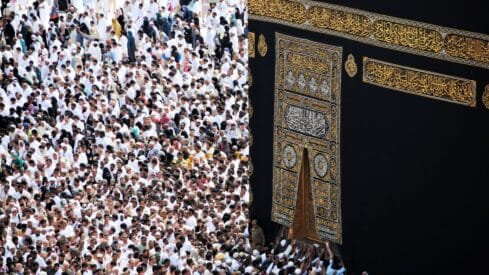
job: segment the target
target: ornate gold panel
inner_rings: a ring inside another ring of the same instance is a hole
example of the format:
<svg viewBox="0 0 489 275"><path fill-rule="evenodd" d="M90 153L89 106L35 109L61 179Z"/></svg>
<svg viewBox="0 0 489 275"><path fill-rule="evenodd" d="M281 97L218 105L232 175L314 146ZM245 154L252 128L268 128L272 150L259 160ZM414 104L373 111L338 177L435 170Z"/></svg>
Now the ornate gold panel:
<svg viewBox="0 0 489 275"><path fill-rule="evenodd" d="M274 0L270 1L254 0L248 0L251 19L275 23L316 32L337 36L368 44L400 51L489 69L489 36L425 23L402 19L345 7L331 4L313 1Z"/></svg>
<svg viewBox="0 0 489 275"><path fill-rule="evenodd" d="M274 142L274 152L278 152L274 154L273 187L273 197L272 212L276 218L275 221L284 225L289 226L292 224L295 212L295 208L297 197L297 191L299 179L300 167L300 161L302 158L302 150L300 150L300 139L291 138L289 133L282 131L282 129L276 128L273 136L277 137L277 142Z"/></svg>
<svg viewBox="0 0 489 275"><path fill-rule="evenodd" d="M272 207L272 220L283 225L291 227L294 218L304 147L309 151L310 175L313 193L313 203L315 211L316 229L319 237L341 243L340 170L339 164L340 160L339 148L340 140L340 98L342 54L341 48L292 37L277 33L275 41L276 62L274 116L273 202Z"/></svg>
<svg viewBox="0 0 489 275"><path fill-rule="evenodd" d="M339 88L339 79L335 75L338 71L337 63L341 56L334 50L334 47L329 47L324 44L313 44L308 46L311 48L306 48L295 42L282 39L281 43L276 44L278 48L276 62L276 76L276 86L280 89L294 92L311 97L317 98L328 101L335 101L337 96L337 88ZM329 49L329 51L321 51L325 48Z"/></svg>
<svg viewBox="0 0 489 275"><path fill-rule="evenodd" d="M472 107L476 107L476 81L436 73L398 65L364 57L363 64L363 81L375 85L399 91L450 102Z"/></svg>
<svg viewBox="0 0 489 275"><path fill-rule="evenodd" d="M255 33L253 32L248 32L248 54L249 58L254 58L255 56Z"/></svg>

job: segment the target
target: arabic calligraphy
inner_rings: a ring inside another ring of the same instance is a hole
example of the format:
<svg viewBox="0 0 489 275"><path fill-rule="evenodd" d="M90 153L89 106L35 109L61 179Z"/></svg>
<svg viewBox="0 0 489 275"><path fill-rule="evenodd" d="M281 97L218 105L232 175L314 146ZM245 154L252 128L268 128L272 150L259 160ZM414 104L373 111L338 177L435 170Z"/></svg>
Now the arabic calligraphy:
<svg viewBox="0 0 489 275"><path fill-rule="evenodd" d="M393 22L385 20L376 20L373 25L373 35L378 41L382 41L387 43L406 47L431 52L438 53L443 49L444 43L442 35L437 31L432 29Z"/></svg>
<svg viewBox="0 0 489 275"><path fill-rule="evenodd" d="M320 138L324 137L329 127L324 114L316 111L301 107L292 105L288 105L286 109L284 116L287 127L291 130L296 131L300 133Z"/></svg>
<svg viewBox="0 0 489 275"><path fill-rule="evenodd" d="M480 61L489 64L489 40L485 40L472 38L454 34L450 34L446 36L446 45L445 49L448 55L465 59L474 60Z"/></svg>
<svg viewBox="0 0 489 275"><path fill-rule="evenodd" d="M468 106L475 107L476 103L476 85L475 81L420 70L413 68L406 67L364 57L363 81L375 85L413 94L464 105Z"/></svg>
<svg viewBox="0 0 489 275"><path fill-rule="evenodd" d="M387 16L331 4L314 1L272 0L268 1L256 0L249 0L250 14L251 19L271 22L342 37L364 43L391 49L420 55L489 69L489 36L455 29Z"/></svg>
<svg viewBox="0 0 489 275"><path fill-rule="evenodd" d="M339 32L351 34L356 36L365 37L369 36L371 33L371 20L366 16L358 14L351 13L341 10L322 7L316 6L312 6L307 12L307 17L309 24L315 27L329 29Z"/></svg>
<svg viewBox="0 0 489 275"><path fill-rule="evenodd" d="M291 52L286 55L286 62L288 62L290 66L299 66L303 69L314 71L318 73L329 73L330 69L329 63L324 63L321 59L309 56L298 54Z"/></svg>
<svg viewBox="0 0 489 275"><path fill-rule="evenodd" d="M250 14L254 14L258 15L274 17L275 18L298 23L304 23L305 20L306 10L305 6L301 3L295 1L283 0L269 0L265 1L259 0L249 0L248 3Z"/></svg>

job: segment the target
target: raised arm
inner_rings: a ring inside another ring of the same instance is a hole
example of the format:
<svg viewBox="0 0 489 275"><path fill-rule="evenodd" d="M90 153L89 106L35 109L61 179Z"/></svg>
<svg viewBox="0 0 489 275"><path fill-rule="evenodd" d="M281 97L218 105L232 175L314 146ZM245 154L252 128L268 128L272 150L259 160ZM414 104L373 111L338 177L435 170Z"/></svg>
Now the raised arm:
<svg viewBox="0 0 489 275"><path fill-rule="evenodd" d="M329 242L330 241L326 241L326 248L328 252L329 256L328 258L329 260L333 260L334 255L330 247Z"/></svg>

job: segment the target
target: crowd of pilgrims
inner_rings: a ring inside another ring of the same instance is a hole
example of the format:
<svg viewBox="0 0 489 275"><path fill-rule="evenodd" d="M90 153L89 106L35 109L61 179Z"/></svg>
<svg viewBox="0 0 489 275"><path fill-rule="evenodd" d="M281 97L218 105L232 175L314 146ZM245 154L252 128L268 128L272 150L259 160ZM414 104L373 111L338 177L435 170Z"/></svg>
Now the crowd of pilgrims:
<svg viewBox="0 0 489 275"><path fill-rule="evenodd" d="M134 0L126 1L104 0L18 0L2 1L0 29L0 129L1 133L0 156L0 274L221 274L292 273L341 274L344 269L328 247L306 247L285 239L272 245L266 245L260 228L248 218L249 194L248 176L250 136L248 126L247 13L245 0L180 1L176 0Z"/></svg>

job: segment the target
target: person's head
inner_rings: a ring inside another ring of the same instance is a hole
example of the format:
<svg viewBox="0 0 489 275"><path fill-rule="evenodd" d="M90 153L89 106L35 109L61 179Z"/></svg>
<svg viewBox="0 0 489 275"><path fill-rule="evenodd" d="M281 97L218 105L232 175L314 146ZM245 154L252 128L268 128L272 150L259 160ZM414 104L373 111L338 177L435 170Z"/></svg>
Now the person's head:
<svg viewBox="0 0 489 275"><path fill-rule="evenodd" d="M336 255L334 255L333 260L332 268L337 270L341 268L342 266L342 262L340 258Z"/></svg>

